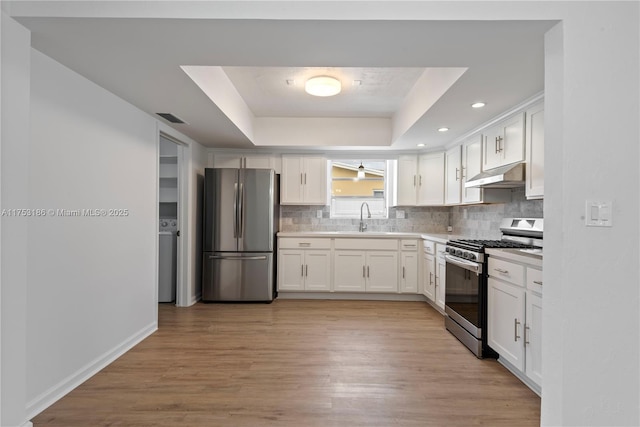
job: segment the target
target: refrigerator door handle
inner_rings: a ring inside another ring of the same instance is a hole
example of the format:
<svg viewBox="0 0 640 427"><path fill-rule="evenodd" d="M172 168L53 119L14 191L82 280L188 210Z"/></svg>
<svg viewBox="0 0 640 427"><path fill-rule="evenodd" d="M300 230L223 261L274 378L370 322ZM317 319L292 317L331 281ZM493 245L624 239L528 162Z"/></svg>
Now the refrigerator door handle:
<svg viewBox="0 0 640 427"><path fill-rule="evenodd" d="M266 260L268 256L225 256L209 255L209 259L233 260L237 260L241 261L246 260Z"/></svg>
<svg viewBox="0 0 640 427"><path fill-rule="evenodd" d="M238 211L239 209L238 222L238 237L241 238L243 237L244 219L244 187L243 182L239 184L240 188L238 200L240 201L238 202L239 206Z"/></svg>
<svg viewBox="0 0 640 427"><path fill-rule="evenodd" d="M234 238L238 238L238 205L237 207L238 201L238 182L234 183L234 200L233 204L234 220Z"/></svg>

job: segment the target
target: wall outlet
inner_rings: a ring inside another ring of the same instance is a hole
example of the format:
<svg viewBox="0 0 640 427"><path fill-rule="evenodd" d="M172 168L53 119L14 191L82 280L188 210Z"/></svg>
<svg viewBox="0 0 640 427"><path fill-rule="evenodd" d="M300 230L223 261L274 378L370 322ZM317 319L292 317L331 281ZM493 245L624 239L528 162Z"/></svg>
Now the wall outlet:
<svg viewBox="0 0 640 427"><path fill-rule="evenodd" d="M451 226L447 226L447 232L451 232L453 231L453 227Z"/></svg>
<svg viewBox="0 0 640 427"><path fill-rule="evenodd" d="M468 219L468 211L465 207L465 209L463 209L463 219Z"/></svg>
<svg viewBox="0 0 640 427"><path fill-rule="evenodd" d="M323 217L323 211L321 210L317 210L316 215L316 216L318 219L322 219Z"/></svg>
<svg viewBox="0 0 640 427"><path fill-rule="evenodd" d="M405 217L405 211L403 210L396 210L396 218L399 219L404 219Z"/></svg>

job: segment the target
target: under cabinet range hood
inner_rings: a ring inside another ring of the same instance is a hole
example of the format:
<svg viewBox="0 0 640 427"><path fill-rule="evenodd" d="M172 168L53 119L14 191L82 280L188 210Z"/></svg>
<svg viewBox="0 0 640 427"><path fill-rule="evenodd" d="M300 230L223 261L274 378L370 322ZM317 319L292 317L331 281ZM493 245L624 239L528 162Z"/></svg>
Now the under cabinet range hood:
<svg viewBox="0 0 640 427"><path fill-rule="evenodd" d="M518 163L499 167L483 172L466 181L465 188L471 188L475 187L486 188L513 188L525 185L525 174L524 163Z"/></svg>

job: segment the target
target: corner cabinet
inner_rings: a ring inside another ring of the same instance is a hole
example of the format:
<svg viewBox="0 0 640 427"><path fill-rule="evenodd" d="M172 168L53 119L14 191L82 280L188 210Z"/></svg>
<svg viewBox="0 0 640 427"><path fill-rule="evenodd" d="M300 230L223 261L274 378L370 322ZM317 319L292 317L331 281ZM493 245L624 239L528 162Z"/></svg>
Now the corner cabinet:
<svg viewBox="0 0 640 427"><path fill-rule="evenodd" d="M544 194L544 106L542 103L531 108L526 111L526 129L525 133L526 147L526 188L525 192L527 199L538 199L543 198Z"/></svg>
<svg viewBox="0 0 640 427"><path fill-rule="evenodd" d="M519 113L491 127L484 132L483 151L483 170L487 170L524 160L524 130L525 120L524 113Z"/></svg>
<svg viewBox="0 0 640 427"><path fill-rule="evenodd" d="M542 320L542 271L540 265L529 265L524 262L500 257L499 251L489 254L488 267L488 345L499 354L499 361L537 393L541 394L542 374L541 368Z"/></svg>
<svg viewBox="0 0 640 427"><path fill-rule="evenodd" d="M282 172L280 182L280 197L281 204L327 205L327 160L322 157L314 157L282 156Z"/></svg>

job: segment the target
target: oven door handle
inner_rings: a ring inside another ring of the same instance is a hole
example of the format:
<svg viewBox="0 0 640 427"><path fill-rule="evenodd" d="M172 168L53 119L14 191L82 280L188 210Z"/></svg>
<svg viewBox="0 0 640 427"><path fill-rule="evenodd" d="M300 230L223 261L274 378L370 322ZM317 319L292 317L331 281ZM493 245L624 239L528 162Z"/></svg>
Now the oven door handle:
<svg viewBox="0 0 640 427"><path fill-rule="evenodd" d="M469 270L477 274L482 274L482 265L478 263L470 261L460 259L447 254L445 254L445 258L446 262L448 262L458 266L467 270Z"/></svg>

